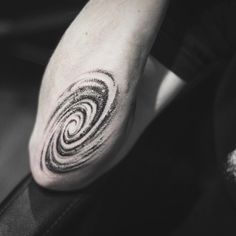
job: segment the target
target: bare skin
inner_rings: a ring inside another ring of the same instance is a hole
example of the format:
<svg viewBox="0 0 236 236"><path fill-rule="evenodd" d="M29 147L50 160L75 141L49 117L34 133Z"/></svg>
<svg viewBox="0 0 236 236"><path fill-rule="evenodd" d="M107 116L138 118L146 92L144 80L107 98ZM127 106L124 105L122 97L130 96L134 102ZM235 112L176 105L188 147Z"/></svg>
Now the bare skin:
<svg viewBox="0 0 236 236"><path fill-rule="evenodd" d="M37 117L29 145L31 169L36 182L47 188L59 190L71 190L85 187L114 166L122 160L146 127L154 118L173 98L184 85L179 78L170 73L160 78L160 72L166 70L153 58L148 58L149 52L161 22L167 2L166 0L131 0L127 1L121 0L110 1L106 0L94 0L89 2L68 29L61 40L49 63L44 76L40 92Z"/></svg>

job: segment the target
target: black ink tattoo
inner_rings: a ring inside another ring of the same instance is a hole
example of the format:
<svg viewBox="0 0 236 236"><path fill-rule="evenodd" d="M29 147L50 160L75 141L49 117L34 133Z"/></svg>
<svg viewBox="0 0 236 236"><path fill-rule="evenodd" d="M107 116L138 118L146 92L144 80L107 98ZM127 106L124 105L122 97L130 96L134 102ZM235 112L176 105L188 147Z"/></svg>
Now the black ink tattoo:
<svg viewBox="0 0 236 236"><path fill-rule="evenodd" d="M97 70L84 74L61 95L58 100L58 104L59 104L51 116L45 131L46 140L42 149L41 158L41 170L45 167L49 170L56 173L64 173L75 170L87 164L94 159L99 152L100 148L109 137L104 131L113 118L116 109L119 92L113 77L109 72L101 70Z"/></svg>

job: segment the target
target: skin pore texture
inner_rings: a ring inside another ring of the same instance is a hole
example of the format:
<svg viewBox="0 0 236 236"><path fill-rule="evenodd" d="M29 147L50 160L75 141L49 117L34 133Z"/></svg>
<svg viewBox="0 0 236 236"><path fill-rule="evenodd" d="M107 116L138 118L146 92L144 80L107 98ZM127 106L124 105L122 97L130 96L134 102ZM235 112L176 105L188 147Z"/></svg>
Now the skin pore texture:
<svg viewBox="0 0 236 236"><path fill-rule="evenodd" d="M83 188L91 183L114 166L125 157L145 128L166 105L171 101L184 85L182 81L172 73L168 71L152 57L147 57L161 22L167 4L167 0L131 0L127 1L121 0L90 0L65 33L58 46L51 58L44 75L40 91L38 109L35 125L30 141L29 147L31 171L36 182L47 188L57 190L71 190Z"/></svg>

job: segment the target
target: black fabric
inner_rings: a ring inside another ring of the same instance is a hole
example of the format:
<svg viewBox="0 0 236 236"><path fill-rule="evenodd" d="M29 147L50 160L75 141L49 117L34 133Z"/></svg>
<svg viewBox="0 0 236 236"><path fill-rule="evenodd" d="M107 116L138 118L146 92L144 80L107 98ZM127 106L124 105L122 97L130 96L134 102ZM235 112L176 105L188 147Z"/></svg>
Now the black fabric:
<svg viewBox="0 0 236 236"><path fill-rule="evenodd" d="M153 55L168 68L169 68L184 80L187 81L191 81L204 70L208 66L216 61L220 61L224 60L229 62L235 52L236 40L236 34L234 30L236 19L235 18L236 5L235 1L230 0L226 1L196 1L177 0L173 1L170 1L170 6L167 12L165 19L158 35L152 50Z"/></svg>
<svg viewBox="0 0 236 236"><path fill-rule="evenodd" d="M65 225L70 224L71 219L76 218L80 226L78 233L82 233L85 226L83 226L83 222L86 221L87 213L94 204L91 198L91 193L86 191L82 193L79 192L75 193L62 193L49 191L41 188L34 182L31 176L27 176L11 194L1 205L0 209L0 235L4 236L29 235L61 235L60 231Z"/></svg>

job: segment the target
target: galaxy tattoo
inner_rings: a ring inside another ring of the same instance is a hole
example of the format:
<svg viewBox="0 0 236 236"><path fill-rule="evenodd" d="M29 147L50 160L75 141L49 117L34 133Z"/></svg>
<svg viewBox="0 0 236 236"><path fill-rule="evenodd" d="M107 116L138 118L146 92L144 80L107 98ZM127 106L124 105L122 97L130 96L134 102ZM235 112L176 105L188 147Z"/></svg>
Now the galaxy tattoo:
<svg viewBox="0 0 236 236"><path fill-rule="evenodd" d="M117 100L119 95L119 91L112 74L106 71L101 70L97 70L82 74L79 79L63 92L58 99L58 104L55 110L50 117L44 132L45 134L45 141L42 148L40 164L41 169L47 168L50 171L56 173L66 173L76 170L89 164L94 160L109 137L108 133L103 131L108 127L114 116L117 106Z"/></svg>

